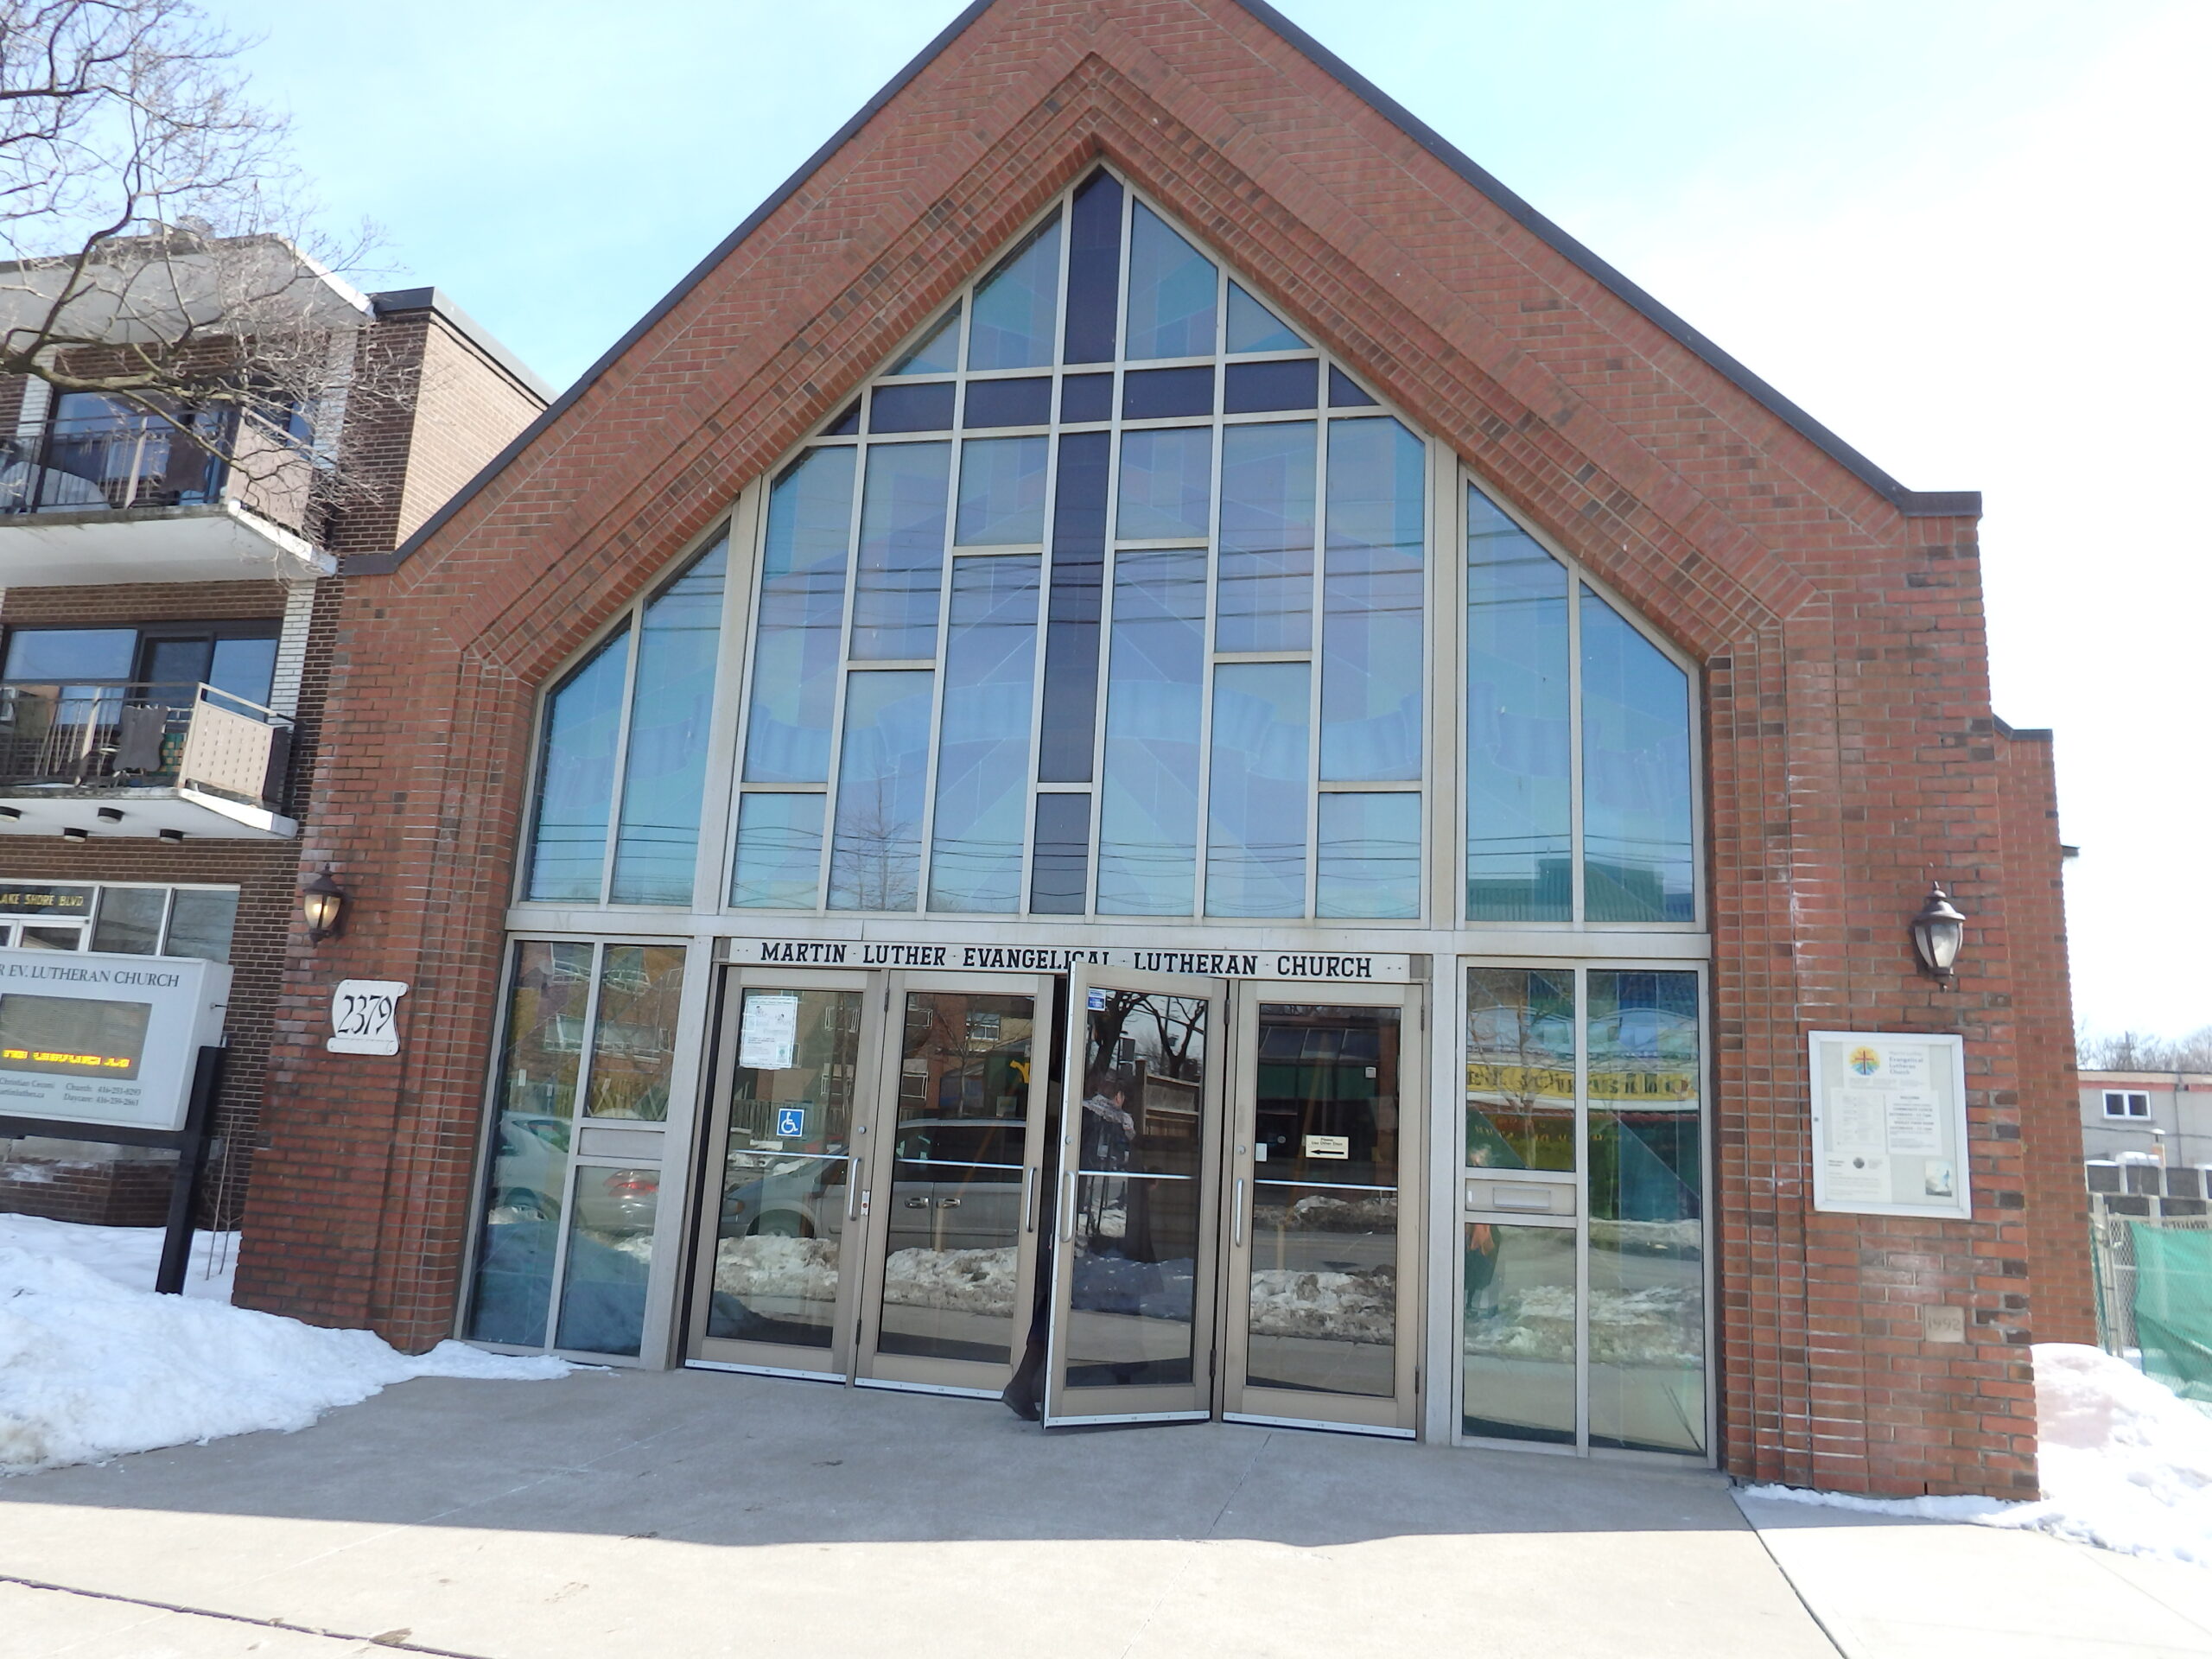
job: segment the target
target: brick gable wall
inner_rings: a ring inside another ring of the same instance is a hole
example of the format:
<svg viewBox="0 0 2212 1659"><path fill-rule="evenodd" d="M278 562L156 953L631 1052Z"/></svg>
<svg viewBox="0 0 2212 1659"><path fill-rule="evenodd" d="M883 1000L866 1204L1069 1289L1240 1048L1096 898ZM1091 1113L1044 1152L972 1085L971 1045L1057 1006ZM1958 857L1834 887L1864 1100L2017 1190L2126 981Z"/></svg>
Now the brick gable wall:
<svg viewBox="0 0 2212 1659"><path fill-rule="evenodd" d="M1210 241L1297 325L1344 356L1706 666L1709 887L1714 920L1716 1191L1724 1463L1740 1474L1878 1492L2033 1491L2031 1337L2039 1314L2021 1103L2050 1058L2020 1028L2063 1000L2063 967L2012 947L2015 932L2051 924L2007 861L2005 767L1990 705L1974 522L1913 517L1585 272L1231 0L1003 0L976 20L395 571L348 585L309 856L342 870L359 919L347 938L295 963L274 1060L283 1095L239 1279L241 1300L424 1346L451 1332L535 691L619 607L880 363L1038 208L1103 156ZM1962 1032L1968 1041L1975 1224L1816 1217L1810 1211L1804 1033L1857 1027ZM320 1053L320 997L341 973L413 982L404 1054L335 1061ZM1916 972L1904 929L1935 869L1974 919L1960 988L1945 995ZM1966 1345L1923 1342L1918 1309L1936 1301L1971 1309Z"/></svg>

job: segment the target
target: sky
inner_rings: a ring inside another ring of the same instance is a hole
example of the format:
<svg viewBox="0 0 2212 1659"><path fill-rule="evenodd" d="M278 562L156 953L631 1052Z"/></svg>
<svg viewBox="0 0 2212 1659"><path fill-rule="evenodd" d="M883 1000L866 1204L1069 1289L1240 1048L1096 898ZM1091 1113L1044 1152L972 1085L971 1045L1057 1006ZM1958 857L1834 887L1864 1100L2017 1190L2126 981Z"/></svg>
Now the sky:
<svg viewBox="0 0 2212 1659"><path fill-rule="evenodd" d="M1281 0L1278 7L1524 197L1912 488L1980 490L1996 712L2015 726L2056 728L2069 912L2076 1016L2091 1030L2179 1034L2212 1025L2212 881L2166 882L2161 870L2194 868L2212 823L2212 768L2202 762L2212 569L2203 494L2212 436L2203 175L2212 159L2211 6L2181 0ZM373 220L384 235L374 287L435 283L557 387L582 372L960 10L959 0L385 0L372 10L276 0L202 0L212 15L258 40L245 58L257 95L292 114L298 154L334 224Z"/></svg>

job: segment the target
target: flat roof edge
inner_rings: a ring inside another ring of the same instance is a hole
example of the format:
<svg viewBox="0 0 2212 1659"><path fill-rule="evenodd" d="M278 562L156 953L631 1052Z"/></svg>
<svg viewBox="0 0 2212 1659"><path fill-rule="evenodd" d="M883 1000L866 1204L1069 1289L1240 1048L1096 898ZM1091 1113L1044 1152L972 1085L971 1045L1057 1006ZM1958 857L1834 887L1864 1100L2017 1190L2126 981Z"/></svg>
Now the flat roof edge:
<svg viewBox="0 0 2212 1659"><path fill-rule="evenodd" d="M550 403L556 395L554 389L442 290L432 286L378 292L367 296L378 318L423 311L433 312L543 404Z"/></svg>

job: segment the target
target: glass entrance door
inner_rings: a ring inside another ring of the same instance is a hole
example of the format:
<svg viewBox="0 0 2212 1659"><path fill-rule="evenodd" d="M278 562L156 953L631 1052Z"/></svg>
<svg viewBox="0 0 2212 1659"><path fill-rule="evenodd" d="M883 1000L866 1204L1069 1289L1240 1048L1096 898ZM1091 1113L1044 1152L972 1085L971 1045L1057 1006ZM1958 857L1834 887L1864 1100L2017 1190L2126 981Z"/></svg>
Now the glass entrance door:
<svg viewBox="0 0 2212 1659"><path fill-rule="evenodd" d="M864 1383L997 1394L1026 1341L1034 1301L1052 1027L1049 982L990 975L971 978L891 975L884 1067L862 1206L868 1218L856 1376Z"/></svg>
<svg viewBox="0 0 2212 1659"><path fill-rule="evenodd" d="M1004 1386L1027 1333L1035 1296L1052 1025L1052 981L1038 976L779 971L751 967L727 970L714 1112L709 1126L708 1180L695 1277L690 1354L694 1360L886 1386L994 1394Z"/></svg>
<svg viewBox="0 0 2212 1659"><path fill-rule="evenodd" d="M1422 1103L1419 1013L1409 988L1247 984L1239 987L1230 1154L1230 1236L1224 1282L1223 1408L1229 1418L1352 1428L1410 1437L1414 1429L1419 1220L1417 1204Z"/></svg>
<svg viewBox="0 0 2212 1659"><path fill-rule="evenodd" d="M1214 1344L1218 1272L1220 1055L1226 993L1224 982L1078 965L1071 974L1065 1098L1057 1140L1052 1328L1044 1409L1046 1425L1206 1419L1214 1413Z"/></svg>
<svg viewBox="0 0 2212 1659"><path fill-rule="evenodd" d="M1067 1096L1058 1142L1052 1344L1046 1422L1164 1421L1224 1417L1409 1436L1414 1432L1421 1223L1402 1178L1418 1179L1422 1100L1417 988L1221 982L1078 967L1071 982Z"/></svg>

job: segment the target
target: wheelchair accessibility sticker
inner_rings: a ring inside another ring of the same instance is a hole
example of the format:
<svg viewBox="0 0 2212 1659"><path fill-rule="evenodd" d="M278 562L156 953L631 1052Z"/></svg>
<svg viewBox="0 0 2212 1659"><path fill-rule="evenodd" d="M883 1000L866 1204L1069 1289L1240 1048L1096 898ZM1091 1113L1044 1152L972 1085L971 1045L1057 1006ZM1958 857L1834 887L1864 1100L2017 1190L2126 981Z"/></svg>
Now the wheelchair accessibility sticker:
<svg viewBox="0 0 2212 1659"><path fill-rule="evenodd" d="M805 1109L799 1107L785 1107L777 1109L775 1131L778 1137L801 1138L804 1136Z"/></svg>

